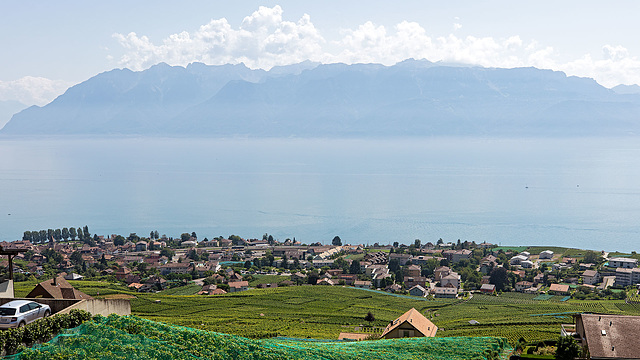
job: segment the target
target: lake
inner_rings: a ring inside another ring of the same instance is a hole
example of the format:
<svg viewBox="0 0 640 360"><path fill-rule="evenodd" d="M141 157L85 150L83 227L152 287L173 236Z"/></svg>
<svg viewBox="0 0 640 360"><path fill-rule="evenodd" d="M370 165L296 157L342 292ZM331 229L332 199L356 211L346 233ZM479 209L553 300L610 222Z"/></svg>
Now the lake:
<svg viewBox="0 0 640 360"><path fill-rule="evenodd" d="M194 230L200 239L235 234L247 238L260 238L266 232L278 239L295 238L304 243L319 242L328 243L338 234L345 243L362 244L443 240L489 242L505 245L537 244L624 251L640 250L640 142L637 138L541 139L434 138L412 139L264 139L90 138L80 136L64 138L0 138L0 240L18 240L24 231L88 225L91 231L100 235L137 233L145 237L153 230L175 237Z"/></svg>

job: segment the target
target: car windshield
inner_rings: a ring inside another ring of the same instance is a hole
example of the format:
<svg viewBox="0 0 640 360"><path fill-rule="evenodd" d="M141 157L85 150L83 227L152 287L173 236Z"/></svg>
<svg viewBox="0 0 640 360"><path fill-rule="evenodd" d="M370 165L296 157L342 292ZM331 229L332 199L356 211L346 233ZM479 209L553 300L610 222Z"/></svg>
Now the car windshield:
<svg viewBox="0 0 640 360"><path fill-rule="evenodd" d="M15 315L16 311L16 309L10 308L0 308L0 316L10 316Z"/></svg>

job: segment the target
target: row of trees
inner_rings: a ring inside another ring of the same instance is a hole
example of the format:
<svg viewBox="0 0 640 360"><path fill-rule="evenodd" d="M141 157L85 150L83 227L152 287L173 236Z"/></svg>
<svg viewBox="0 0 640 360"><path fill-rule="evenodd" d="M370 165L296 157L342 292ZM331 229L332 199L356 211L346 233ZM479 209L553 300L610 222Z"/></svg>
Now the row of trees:
<svg viewBox="0 0 640 360"><path fill-rule="evenodd" d="M87 225L81 228L70 227L70 228L65 227L61 229L53 229L34 231L24 231L22 240L27 240L34 244L47 242L54 238L56 241L65 240L75 240L77 238L83 241L89 241L92 237Z"/></svg>

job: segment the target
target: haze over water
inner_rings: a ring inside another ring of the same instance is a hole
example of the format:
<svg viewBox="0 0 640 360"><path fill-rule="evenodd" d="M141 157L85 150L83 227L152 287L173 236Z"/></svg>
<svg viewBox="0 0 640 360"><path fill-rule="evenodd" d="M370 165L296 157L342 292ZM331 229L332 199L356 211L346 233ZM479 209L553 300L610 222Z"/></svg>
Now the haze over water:
<svg viewBox="0 0 640 360"><path fill-rule="evenodd" d="M640 231L640 143L635 138L577 139L483 139L479 138L373 139L225 139L79 138L1 139L0 144L0 240L18 240L24 231L88 225L91 231L100 235L137 233L146 237L152 229L176 238L183 232L196 232L200 239L235 234L247 238L259 238L266 232L281 240L294 237L303 243L328 242L337 234L347 243L379 243L424 241L484 241L506 245L551 245L604 250L637 251Z"/></svg>

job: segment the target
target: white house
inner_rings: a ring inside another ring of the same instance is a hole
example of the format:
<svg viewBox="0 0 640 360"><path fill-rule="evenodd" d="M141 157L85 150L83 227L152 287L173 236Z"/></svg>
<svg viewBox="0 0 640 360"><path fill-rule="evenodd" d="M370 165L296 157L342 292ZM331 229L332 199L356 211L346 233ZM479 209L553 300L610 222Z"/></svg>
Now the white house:
<svg viewBox="0 0 640 360"><path fill-rule="evenodd" d="M539 255L539 259L552 259L554 254L554 252L549 250L544 250L546 251L542 251Z"/></svg>
<svg viewBox="0 0 640 360"><path fill-rule="evenodd" d="M623 258L619 257L617 258L613 258L609 259L608 264L609 267L618 268L633 268L637 267L638 260L637 259L629 258Z"/></svg>
<svg viewBox="0 0 640 360"><path fill-rule="evenodd" d="M442 287L451 287L456 288L456 289L460 287L461 277L458 273L454 272L450 272L449 275L443 277L440 282Z"/></svg>
<svg viewBox="0 0 640 360"><path fill-rule="evenodd" d="M593 285L599 282L600 278L600 276L598 272L594 270L585 270L583 274L582 275L583 282L584 284Z"/></svg>
<svg viewBox="0 0 640 360"><path fill-rule="evenodd" d="M515 256L510 259L510 265L520 265L522 261L527 261L528 259L528 257L520 254Z"/></svg>
<svg viewBox="0 0 640 360"><path fill-rule="evenodd" d="M533 268L533 262L529 260L525 260L520 262L520 266L523 268Z"/></svg>

